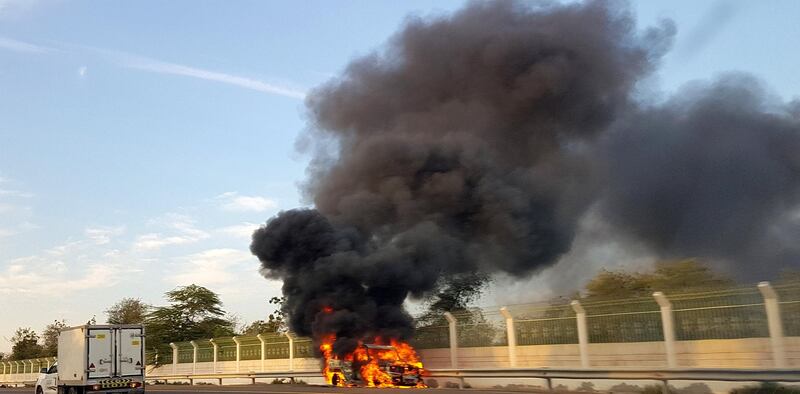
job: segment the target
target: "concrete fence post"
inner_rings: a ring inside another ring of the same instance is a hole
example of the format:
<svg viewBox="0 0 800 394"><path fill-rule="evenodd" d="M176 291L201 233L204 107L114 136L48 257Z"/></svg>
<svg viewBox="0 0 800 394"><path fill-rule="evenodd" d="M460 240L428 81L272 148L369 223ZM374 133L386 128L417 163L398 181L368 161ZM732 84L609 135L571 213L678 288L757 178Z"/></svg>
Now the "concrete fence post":
<svg viewBox="0 0 800 394"><path fill-rule="evenodd" d="M517 367L516 342L516 332L513 317L507 307L503 307L499 309L505 319L507 335L507 342L509 362L510 367L514 368Z"/></svg>
<svg viewBox="0 0 800 394"><path fill-rule="evenodd" d="M217 373L218 350L218 343L213 340L215 339L210 339L209 342L212 343L213 349L213 364L212 362L213 369L213 373Z"/></svg>
<svg viewBox="0 0 800 394"><path fill-rule="evenodd" d="M259 338L260 344L260 351L261 371L264 372L265 370L265 362L266 344L265 340L262 334L257 334L256 336L258 340Z"/></svg>
<svg viewBox="0 0 800 394"><path fill-rule="evenodd" d="M173 375L178 373L177 372L178 354L178 349L177 345L173 343L169 343L170 348L171 346L172 352L172 371Z"/></svg>
<svg viewBox="0 0 800 394"><path fill-rule="evenodd" d="M288 332L283 333L287 338L289 342L289 370L292 371L294 370L294 352L293 339L292 335Z"/></svg>
<svg viewBox="0 0 800 394"><path fill-rule="evenodd" d="M20 375L19 361L14 361L15 365L16 369L15 367L16 374ZM23 367L23 372L21 373L24 373L24 364Z"/></svg>
<svg viewBox="0 0 800 394"><path fill-rule="evenodd" d="M588 338L588 330L585 310L578 300L572 300L571 305L576 314L576 321L578 334L579 350L581 365L582 368L589 368L590 366L588 346L589 341Z"/></svg>
<svg viewBox="0 0 800 394"><path fill-rule="evenodd" d="M766 311L768 327L770 336L774 366L776 368L786 368L786 360L784 346L784 338L782 322L778 296L772 287L769 282L759 282L758 288L762 295Z"/></svg>
<svg viewBox="0 0 800 394"><path fill-rule="evenodd" d="M197 361L198 357L198 346L196 342L194 341L190 341L190 345L191 344L193 348L192 367L192 375L196 374Z"/></svg>
<svg viewBox="0 0 800 394"><path fill-rule="evenodd" d="M238 337L234 336L232 339L236 345L236 372L239 373L240 371L240 365L241 347L241 343Z"/></svg>
<svg viewBox="0 0 800 394"><path fill-rule="evenodd" d="M661 319L667 363L667 367L672 368L676 368L677 366L675 343L676 343L673 317L672 304L663 292L654 292L653 296L660 307Z"/></svg>
<svg viewBox="0 0 800 394"><path fill-rule="evenodd" d="M458 369L458 341L456 324L457 322L454 316L449 312L445 312L444 315L448 322L449 330L449 343L450 347L451 369Z"/></svg>

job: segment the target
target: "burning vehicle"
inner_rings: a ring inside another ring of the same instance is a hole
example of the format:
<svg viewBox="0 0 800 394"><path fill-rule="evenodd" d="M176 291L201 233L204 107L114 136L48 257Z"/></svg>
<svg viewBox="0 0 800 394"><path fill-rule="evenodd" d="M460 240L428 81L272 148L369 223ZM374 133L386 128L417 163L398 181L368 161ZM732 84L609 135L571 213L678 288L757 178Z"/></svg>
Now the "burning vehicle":
<svg viewBox="0 0 800 394"><path fill-rule="evenodd" d="M426 387L422 379L423 365L418 361L415 351L407 344L394 341L399 347L391 345L369 344L362 344L353 352L341 357L334 355L330 343L326 341L320 347L325 359L324 374L328 383L335 386L345 387L352 386L381 387L413 387L422 388ZM401 356L405 354L408 358Z"/></svg>

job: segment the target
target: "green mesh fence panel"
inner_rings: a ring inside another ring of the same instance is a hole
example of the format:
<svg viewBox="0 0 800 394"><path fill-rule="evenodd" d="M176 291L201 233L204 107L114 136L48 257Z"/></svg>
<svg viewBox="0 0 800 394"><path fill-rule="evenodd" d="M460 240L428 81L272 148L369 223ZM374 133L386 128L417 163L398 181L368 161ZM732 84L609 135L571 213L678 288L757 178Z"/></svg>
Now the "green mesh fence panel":
<svg viewBox="0 0 800 394"><path fill-rule="evenodd" d="M206 339L196 341L198 348L198 362L213 362L214 356L214 352L213 345Z"/></svg>
<svg viewBox="0 0 800 394"><path fill-rule="evenodd" d="M260 360L261 356L261 344L242 344L240 351L241 351L240 358L242 360Z"/></svg>
<svg viewBox="0 0 800 394"><path fill-rule="evenodd" d="M800 336L800 285L795 284L783 285L773 286L778 296L780 311L783 322L784 336Z"/></svg>
<svg viewBox="0 0 800 394"><path fill-rule="evenodd" d="M568 344L578 343L576 317L560 317L558 318L546 318L526 320L518 320L514 322L517 342L518 345Z"/></svg>
<svg viewBox="0 0 800 394"><path fill-rule="evenodd" d="M457 325L457 342L459 347L474 347L493 346L503 341L498 339L502 334L501 330L499 330L492 323L479 323L477 324L473 324Z"/></svg>
<svg viewBox="0 0 800 394"><path fill-rule="evenodd" d="M183 343L178 343L174 344L178 347L178 363L193 363L193 346L188 342L181 342Z"/></svg>
<svg viewBox="0 0 800 394"><path fill-rule="evenodd" d="M445 348L449 348L449 330L448 326L430 326L428 327L422 327L416 329L414 336L410 342L412 346L418 349Z"/></svg>
<svg viewBox="0 0 800 394"><path fill-rule="evenodd" d="M660 307L652 297L588 303L584 303L582 307L586 310L588 335L590 343L637 342L663 341L663 331L660 311Z"/></svg>
<svg viewBox="0 0 800 394"><path fill-rule="evenodd" d="M217 360L220 361L236 361L236 345L231 336L225 338L215 338L214 340L218 347Z"/></svg>
<svg viewBox="0 0 800 394"><path fill-rule="evenodd" d="M310 338L297 338L293 340L294 348L294 358L308 358L315 357L315 353L313 344Z"/></svg>
<svg viewBox="0 0 800 394"><path fill-rule="evenodd" d="M161 365L172 364L172 349L168 345L164 345L159 347L155 349L151 348L148 348L145 353L146 365Z"/></svg>
<svg viewBox="0 0 800 394"><path fill-rule="evenodd" d="M261 341L257 337L253 336L243 336L237 338L241 344L240 347L240 360L261 360Z"/></svg>
<svg viewBox="0 0 800 394"><path fill-rule="evenodd" d="M589 343L596 343L635 342L659 341L663 341L663 332L660 311L652 312L632 312L613 314L587 315L587 324Z"/></svg>
<svg viewBox="0 0 800 394"><path fill-rule="evenodd" d="M761 337L769 337L766 313L762 297L758 290L749 288L694 295L681 295L670 298L673 305L676 339L681 340L726 339Z"/></svg>

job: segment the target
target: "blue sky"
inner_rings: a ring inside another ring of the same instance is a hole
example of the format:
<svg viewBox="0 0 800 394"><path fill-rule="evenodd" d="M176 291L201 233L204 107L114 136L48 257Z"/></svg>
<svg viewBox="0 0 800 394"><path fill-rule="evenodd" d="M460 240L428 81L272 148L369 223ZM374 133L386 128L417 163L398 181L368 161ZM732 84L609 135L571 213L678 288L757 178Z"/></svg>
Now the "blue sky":
<svg viewBox="0 0 800 394"><path fill-rule="evenodd" d="M269 312L268 298L279 293L280 283L266 281L257 272L258 262L247 252L250 232L276 212L304 204L298 192L308 157L295 150L295 139L307 126L302 97L315 86L336 75L352 59L378 47L412 14L423 16L442 14L462 6L463 1L310 1L298 2L228 1L113 2L53 0L0 0L0 351L9 351L7 339L18 326L40 329L57 318L78 325L94 315L103 322L103 310L122 297L133 296L154 304L161 304L163 291L195 282L220 293L227 310L246 322L262 318ZM800 57L798 53L800 1L745 2L641 1L630 4L641 28L670 17L678 24L676 44L655 76L642 87L665 95L693 79L706 79L731 70L753 72L772 88L777 98L788 100L800 96ZM546 290L546 272L532 280ZM524 293L519 286L518 299L537 298L537 294Z"/></svg>

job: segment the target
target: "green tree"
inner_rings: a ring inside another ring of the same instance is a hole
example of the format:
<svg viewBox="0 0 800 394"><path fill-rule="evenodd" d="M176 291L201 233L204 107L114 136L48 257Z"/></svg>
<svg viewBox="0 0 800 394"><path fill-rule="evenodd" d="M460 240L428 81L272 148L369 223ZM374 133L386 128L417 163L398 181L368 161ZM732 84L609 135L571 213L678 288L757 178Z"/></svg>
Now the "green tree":
<svg viewBox="0 0 800 394"><path fill-rule="evenodd" d="M694 259L676 261L666 261L657 263L654 272L649 275L643 275L641 279L651 291L661 291L667 294L702 290L706 291L723 288L727 288L734 285L733 281L716 273L708 266L701 263Z"/></svg>
<svg viewBox="0 0 800 394"><path fill-rule="evenodd" d="M204 338L235 335L235 320L225 317L225 313L218 295L205 287L192 284L184 287L180 287L166 293L164 293L170 305L155 308L147 315L145 320L148 346L154 349L164 348L169 342L178 342Z"/></svg>
<svg viewBox="0 0 800 394"><path fill-rule="evenodd" d="M60 331L68 327L63 319L60 321L56 320L52 323L47 325L42 334L43 347L41 356L46 357L53 357L57 356L58 338Z"/></svg>
<svg viewBox="0 0 800 394"><path fill-rule="evenodd" d="M470 273L468 274L455 275L444 279L439 286L440 290L428 299L426 308L422 315L417 319L420 325L425 326L442 324L444 320L443 316L444 312L469 312L470 304L478 298L489 281L489 276L481 273Z"/></svg>
<svg viewBox="0 0 800 394"><path fill-rule="evenodd" d="M646 296L650 290L648 281L641 274L622 271L610 271L603 269L592 279L585 285L586 293L586 298L594 300L629 298Z"/></svg>
<svg viewBox="0 0 800 394"><path fill-rule="evenodd" d="M147 314L150 308L150 306L137 298L123 298L104 312L107 314L107 322L110 324L139 324L144 323Z"/></svg>
<svg viewBox="0 0 800 394"><path fill-rule="evenodd" d="M39 337L31 328L18 328L11 339L12 345L12 353L10 359L13 360L21 360L41 357L42 351L42 347L39 343Z"/></svg>
<svg viewBox="0 0 800 394"><path fill-rule="evenodd" d="M733 281L715 272L708 266L694 259L675 261L665 261L656 263L654 271L646 273L602 270L585 285L585 301L600 301L630 298L647 297L657 290L670 294L696 291L700 290L705 291L730 287L734 285Z"/></svg>
<svg viewBox="0 0 800 394"><path fill-rule="evenodd" d="M286 316L283 310L283 305L285 301L285 297L272 297L268 302L271 304L276 305L276 309L268 315L268 320L258 320L253 322L242 329L241 335L256 335L262 333L274 332L277 333L286 331Z"/></svg>

